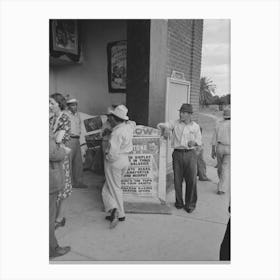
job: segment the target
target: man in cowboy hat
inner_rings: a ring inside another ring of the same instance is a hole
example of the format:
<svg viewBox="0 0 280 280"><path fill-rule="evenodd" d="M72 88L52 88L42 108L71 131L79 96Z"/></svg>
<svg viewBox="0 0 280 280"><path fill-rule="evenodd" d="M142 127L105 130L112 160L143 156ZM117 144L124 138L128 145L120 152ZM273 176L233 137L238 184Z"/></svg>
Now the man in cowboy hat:
<svg viewBox="0 0 280 280"><path fill-rule="evenodd" d="M219 182L217 188L217 194L224 194L230 187L230 126L231 128L230 121L231 115L230 108L225 108L223 112L223 120L217 123L212 139L212 151L211 155L213 159L217 158Z"/></svg>
<svg viewBox="0 0 280 280"><path fill-rule="evenodd" d="M72 152L71 153L71 173L73 188L88 188L86 187L88 186L83 183L83 165L80 145L81 125L81 120L80 115L78 111L78 101L76 98L72 98L70 97L67 101L69 117L70 117L71 125L71 133L70 138L71 136L70 147Z"/></svg>
<svg viewBox="0 0 280 280"><path fill-rule="evenodd" d="M158 124L158 128L170 131L172 132L171 145L174 150L172 156L173 160L174 182L176 197L175 207L178 209L182 208L189 213L193 212L196 206L197 196L197 157L201 144L201 133L199 125L192 120L193 109L191 104L184 103L179 110L179 119L175 121L170 121ZM182 195L182 183L185 179L186 186L185 199L185 204Z"/></svg>
<svg viewBox="0 0 280 280"><path fill-rule="evenodd" d="M105 218L111 221L110 227L114 228L119 221L125 221L125 215L123 201L123 195L121 187L121 177L126 171L129 165L128 154L132 151L133 147L132 141L135 122L130 121L127 115L128 109L123 105L119 105L108 112L108 121L112 129L109 139L109 142L105 154L104 167L106 180L102 190L102 195L105 211L111 214Z"/></svg>

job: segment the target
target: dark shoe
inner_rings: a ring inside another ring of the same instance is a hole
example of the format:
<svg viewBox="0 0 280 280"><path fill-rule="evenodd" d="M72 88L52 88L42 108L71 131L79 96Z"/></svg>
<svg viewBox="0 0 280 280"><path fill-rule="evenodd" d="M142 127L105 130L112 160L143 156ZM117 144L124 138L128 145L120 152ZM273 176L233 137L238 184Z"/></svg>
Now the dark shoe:
<svg viewBox="0 0 280 280"><path fill-rule="evenodd" d="M177 209L181 209L185 206L182 205L179 205L175 203L176 210Z"/></svg>
<svg viewBox="0 0 280 280"><path fill-rule="evenodd" d="M199 178L199 181L212 181L207 177L202 177L204 178Z"/></svg>
<svg viewBox="0 0 280 280"><path fill-rule="evenodd" d="M188 213L192 213L194 210L194 208L184 208L184 210Z"/></svg>
<svg viewBox="0 0 280 280"><path fill-rule="evenodd" d="M125 221L125 217L122 217L117 219L119 219L119 221L123 222L121 221ZM106 216L105 219L111 221L111 216Z"/></svg>
<svg viewBox="0 0 280 280"><path fill-rule="evenodd" d="M60 221L55 221L55 229L59 228L57 227L61 227L65 226L66 220L66 219L64 216L63 219Z"/></svg>
<svg viewBox="0 0 280 280"><path fill-rule="evenodd" d="M83 189L88 188L88 186L82 183L79 184L72 187L75 188L79 188Z"/></svg>
<svg viewBox="0 0 280 280"><path fill-rule="evenodd" d="M111 223L110 224L110 229L115 228L118 223L119 222L117 209L115 208L114 208L111 213L110 219Z"/></svg>
<svg viewBox="0 0 280 280"><path fill-rule="evenodd" d="M71 247L69 246L64 247L60 247L58 246L55 250L55 251L51 256L50 254L50 258L53 258L62 256L68 253L71 249Z"/></svg>
<svg viewBox="0 0 280 280"><path fill-rule="evenodd" d="M226 193L222 191L217 191L218 196L219 195L222 195Z"/></svg>

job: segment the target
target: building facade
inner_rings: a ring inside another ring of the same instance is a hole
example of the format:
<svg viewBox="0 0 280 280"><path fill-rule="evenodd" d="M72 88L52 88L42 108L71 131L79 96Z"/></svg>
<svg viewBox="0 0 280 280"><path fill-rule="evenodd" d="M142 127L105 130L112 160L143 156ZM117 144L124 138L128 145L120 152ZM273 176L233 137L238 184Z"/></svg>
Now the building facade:
<svg viewBox="0 0 280 280"><path fill-rule="evenodd" d="M126 104L129 110L129 116L139 124L155 127L157 123L164 121L167 117L168 103L173 102L172 91L168 90L167 80L174 71L181 74L189 85L189 92L181 96L179 102L192 102L196 114L199 107L199 94L202 46L203 20L182 19L170 20L77 20L77 41L70 37L69 43L78 41L77 56L65 56L61 50L54 52L53 43L55 39L53 26L53 22L62 23L66 20L50 20L50 66L49 93L59 92L65 95L75 96L79 101L79 110L90 115L97 115L104 114L110 105L121 104ZM108 46L113 42L126 42L126 88L112 93L108 87L109 70Z"/></svg>

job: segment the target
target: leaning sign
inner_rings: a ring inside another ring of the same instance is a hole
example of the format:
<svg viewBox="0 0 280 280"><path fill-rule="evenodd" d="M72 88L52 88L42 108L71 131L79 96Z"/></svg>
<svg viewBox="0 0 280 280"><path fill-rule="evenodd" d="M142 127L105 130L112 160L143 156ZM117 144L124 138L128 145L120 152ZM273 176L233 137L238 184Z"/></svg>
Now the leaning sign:
<svg viewBox="0 0 280 280"><path fill-rule="evenodd" d="M166 142L160 135L160 131L151 127L141 126L137 126L134 130L133 143L133 150L129 155L129 160L130 164L128 170L122 177L122 188L125 201L136 201L140 199L142 201L146 199L154 199L162 201L165 201L166 193L166 178L165 174L166 164Z"/></svg>

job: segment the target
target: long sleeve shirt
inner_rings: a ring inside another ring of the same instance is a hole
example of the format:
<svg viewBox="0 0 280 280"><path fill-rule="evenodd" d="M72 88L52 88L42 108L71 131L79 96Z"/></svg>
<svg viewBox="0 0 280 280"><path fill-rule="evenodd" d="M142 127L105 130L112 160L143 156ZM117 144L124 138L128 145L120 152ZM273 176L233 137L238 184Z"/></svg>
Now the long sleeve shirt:
<svg viewBox="0 0 280 280"><path fill-rule="evenodd" d="M211 140L212 145L216 145L219 143L223 144L224 145L230 145L230 122L231 124L230 120L223 120L219 122L218 122L216 126L215 130L213 134L212 141Z"/></svg>
<svg viewBox="0 0 280 280"><path fill-rule="evenodd" d="M79 112L78 112L74 114L72 112L68 111L68 114L70 118L71 124L71 136L80 136L81 132L81 125L82 125L80 116Z"/></svg>
<svg viewBox="0 0 280 280"><path fill-rule="evenodd" d="M177 149L195 149L195 147L189 147L188 144L189 141L193 141L199 146L203 145L202 144L202 138L200 128L198 124L193 121L187 124L185 122L178 120L174 121L169 121L165 123L159 123L157 127L159 128L163 128L168 129L172 131L171 142L171 147Z"/></svg>
<svg viewBox="0 0 280 280"><path fill-rule="evenodd" d="M112 132L110 136L107 155L106 154L106 159L110 161L114 161L118 160L121 155L130 153L133 149L133 145L132 141L133 135L133 131L135 127L135 122L129 121L131 122L125 122L120 124L113 128Z"/></svg>

